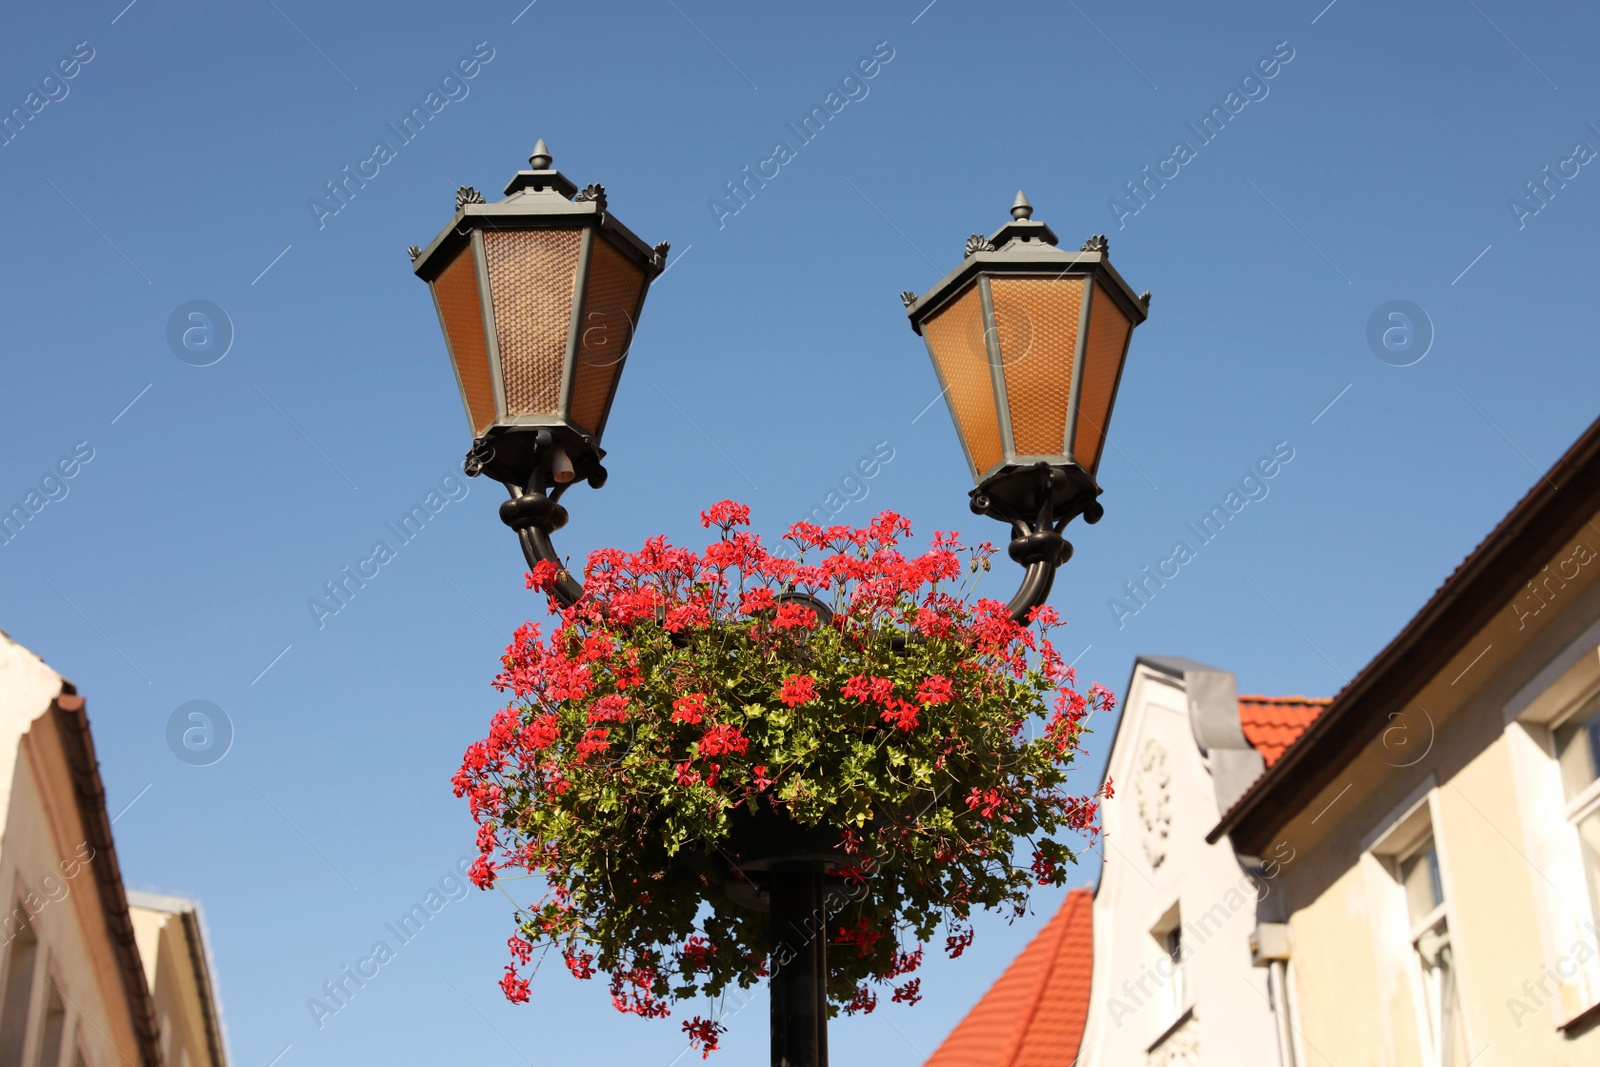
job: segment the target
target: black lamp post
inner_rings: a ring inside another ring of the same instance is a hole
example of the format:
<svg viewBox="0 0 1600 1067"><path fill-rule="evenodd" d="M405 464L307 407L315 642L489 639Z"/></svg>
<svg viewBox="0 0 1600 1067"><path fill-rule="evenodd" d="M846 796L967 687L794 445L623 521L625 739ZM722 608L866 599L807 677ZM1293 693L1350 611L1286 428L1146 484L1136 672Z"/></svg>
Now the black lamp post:
<svg viewBox="0 0 1600 1067"><path fill-rule="evenodd" d="M458 191L455 217L425 250L410 248L415 273L430 285L474 436L463 469L502 481L512 497L499 508L502 520L517 532L529 564L562 562L549 537L568 520L560 498L579 479L599 489L607 478L600 441L648 286L665 268L668 244L649 247L609 213L603 186L578 187L556 170L543 140L496 204L467 186ZM1019 192L1010 221L990 238L971 237L963 263L922 297L903 293L912 327L925 338L975 480L971 509L1012 525L1011 555L1027 572L1008 608L1019 621L1048 597L1055 569L1072 554L1060 532L1074 516L1095 523L1102 513L1095 476L1131 330L1147 316L1149 293L1137 298L1107 261L1104 237L1091 238L1078 253L1065 253ZM839 863L830 842L794 838L780 828L752 827L741 873L765 886L765 893L744 892L738 902L771 912L771 1028L773 1067L827 1067L826 872ZM583 597L583 585L564 572L553 594L568 606Z"/></svg>

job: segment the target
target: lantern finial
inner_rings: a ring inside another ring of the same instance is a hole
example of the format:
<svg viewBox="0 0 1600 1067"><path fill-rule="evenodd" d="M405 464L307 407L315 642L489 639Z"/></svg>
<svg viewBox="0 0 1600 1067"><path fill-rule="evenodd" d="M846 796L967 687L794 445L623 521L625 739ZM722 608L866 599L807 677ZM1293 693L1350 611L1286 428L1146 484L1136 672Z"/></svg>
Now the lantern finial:
<svg viewBox="0 0 1600 1067"><path fill-rule="evenodd" d="M553 159L544 140L539 138L529 159L530 166L534 170L546 170L550 169Z"/></svg>
<svg viewBox="0 0 1600 1067"><path fill-rule="evenodd" d="M1024 192L1019 189L1010 211L1013 219L1020 220L1030 219L1033 213L1033 209Z"/></svg>

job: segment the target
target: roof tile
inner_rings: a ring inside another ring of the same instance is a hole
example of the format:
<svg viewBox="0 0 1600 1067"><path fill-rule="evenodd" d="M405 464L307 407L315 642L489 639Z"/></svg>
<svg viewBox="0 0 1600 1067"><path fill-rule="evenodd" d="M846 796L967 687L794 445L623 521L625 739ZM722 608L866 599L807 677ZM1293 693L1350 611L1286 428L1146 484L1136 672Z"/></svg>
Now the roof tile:
<svg viewBox="0 0 1600 1067"><path fill-rule="evenodd" d="M1329 704L1329 699L1298 696L1275 697L1258 695L1240 695L1239 700L1241 726L1246 739L1263 757L1269 769L1305 731Z"/></svg>
<svg viewBox="0 0 1600 1067"><path fill-rule="evenodd" d="M1086 888L1071 890L1059 911L998 979L927 1062L926 1067L1070 1067L1076 1060L1088 1012L1093 956L1092 892Z"/></svg>

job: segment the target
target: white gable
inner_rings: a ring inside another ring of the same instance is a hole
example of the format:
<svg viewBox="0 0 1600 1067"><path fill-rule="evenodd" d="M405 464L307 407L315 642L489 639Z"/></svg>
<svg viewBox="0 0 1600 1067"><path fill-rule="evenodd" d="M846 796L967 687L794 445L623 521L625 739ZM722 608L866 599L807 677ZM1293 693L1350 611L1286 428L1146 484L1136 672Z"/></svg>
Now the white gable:
<svg viewBox="0 0 1600 1067"><path fill-rule="evenodd" d="M1252 966L1249 939L1257 924L1258 895L1272 890L1271 882L1242 868L1226 839L1209 846L1204 837L1220 818L1219 791L1227 802L1260 768L1260 756L1244 744L1231 675L1190 661L1140 659L1132 672L1106 770L1116 794L1102 806L1104 864L1094 903L1094 971L1087 1028L1078 1063L1084 1067L1124 1067L1141 1064L1275 1065L1279 1055L1266 969ZM1175 946L1181 963L1174 967L1170 953ZM1176 938L1155 936L1176 927ZM1225 713L1231 708L1231 736Z"/></svg>

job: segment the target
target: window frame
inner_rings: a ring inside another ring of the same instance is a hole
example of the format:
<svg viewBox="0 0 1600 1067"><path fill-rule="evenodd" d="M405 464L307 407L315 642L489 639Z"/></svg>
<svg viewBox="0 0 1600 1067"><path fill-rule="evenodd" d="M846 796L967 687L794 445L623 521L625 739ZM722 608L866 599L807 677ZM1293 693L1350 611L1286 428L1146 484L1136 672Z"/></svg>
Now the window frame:
<svg viewBox="0 0 1600 1067"><path fill-rule="evenodd" d="M1451 1014L1457 1018L1461 1040L1465 1041L1464 1020L1458 1020L1465 1008L1460 993L1459 967L1455 959L1456 947L1455 929L1451 919L1450 898L1445 886L1445 870L1430 813L1429 824L1425 833L1413 843L1389 858L1389 867L1402 896L1406 910L1410 953L1409 968L1413 982L1420 996L1418 1005L1419 1023L1418 1037L1423 1045L1423 1059L1432 1067L1447 1067L1443 1042L1446 1007L1439 968L1428 963L1421 945L1422 939L1443 924L1445 945L1452 951L1450 969L1455 972L1452 992L1455 1002ZM1436 880L1439 900L1419 918L1412 919L1409 899L1403 899L1406 892L1404 873L1406 865L1425 851L1432 853L1432 869L1428 876Z"/></svg>
<svg viewBox="0 0 1600 1067"><path fill-rule="evenodd" d="M35 992L39 1002L35 1009L38 1018L34 1020L35 1034L31 1053L33 1062L39 1067L65 1067L75 1046L76 1032L76 1014L73 1003L63 991L63 985L56 967L57 959L56 954L52 952L45 957L43 971L43 987ZM62 1025L55 1064L45 1062L43 1043L45 1038L51 994L52 990L62 1004Z"/></svg>
<svg viewBox="0 0 1600 1067"><path fill-rule="evenodd" d="M43 1003L39 993L49 961L39 930L34 921L36 917L25 905L26 888L19 874L12 896L13 907L2 914L7 917L20 910L26 917L23 926L6 941L0 959L0 1023L4 1022L5 1008L12 993L11 982L20 976L12 973L21 933L25 930L28 936L33 957L28 966L26 999L20 1006L21 1042L18 1048L18 1059L24 1065L37 1058L38 1031L37 1018L43 1011Z"/></svg>
<svg viewBox="0 0 1600 1067"><path fill-rule="evenodd" d="M1162 1039L1193 1007L1194 994L1186 966L1187 958L1183 945L1181 901L1175 899L1150 926L1147 931L1153 945L1154 959L1152 967L1160 977L1159 962L1164 959L1171 961L1171 972L1163 982L1162 1010L1156 1019L1152 1032ZM1177 932L1179 948L1176 957L1172 954L1168 941Z"/></svg>
<svg viewBox="0 0 1600 1067"><path fill-rule="evenodd" d="M1546 724L1543 729L1547 752L1551 759L1561 788L1569 837L1573 844L1585 882L1584 888L1589 900L1591 922L1600 923L1600 879L1589 882L1584 861L1584 845L1579 824L1600 811L1600 766L1596 767L1596 776L1573 796L1567 797L1567 785L1564 769L1560 766L1561 750L1557 742L1557 733L1580 716L1600 717L1600 680L1582 690L1579 698L1570 702L1566 708Z"/></svg>
<svg viewBox="0 0 1600 1067"><path fill-rule="evenodd" d="M1363 841L1363 852L1380 874L1368 883L1375 894L1378 909L1389 921L1373 924L1379 958L1401 969L1412 994L1416 1042L1423 1062L1430 1067L1443 1067L1443 1002L1435 1013L1430 974L1417 942L1442 921L1445 925L1454 976L1455 1020L1463 1063L1473 1044L1462 991L1460 937L1452 921L1449 864L1437 808L1438 786L1432 773ZM1422 916L1413 921L1402 872L1403 865L1429 845L1434 852L1440 900ZM1404 931L1403 946L1393 935Z"/></svg>
<svg viewBox="0 0 1600 1067"><path fill-rule="evenodd" d="M1600 1003L1600 939L1591 932L1600 922L1600 886L1590 883L1578 824L1600 811L1600 778L1569 797L1556 739L1557 731L1600 701L1600 621L1582 631L1506 702L1502 711L1509 757L1530 864L1540 873L1528 875L1541 931L1540 969L1560 975L1560 984L1547 999L1528 1001L1561 1032L1593 1016ZM1575 955L1581 945L1587 946L1589 953Z"/></svg>

